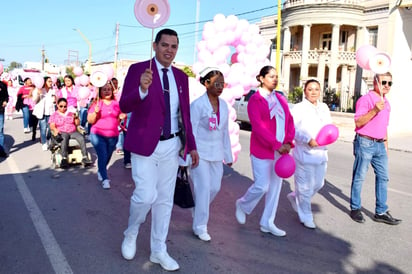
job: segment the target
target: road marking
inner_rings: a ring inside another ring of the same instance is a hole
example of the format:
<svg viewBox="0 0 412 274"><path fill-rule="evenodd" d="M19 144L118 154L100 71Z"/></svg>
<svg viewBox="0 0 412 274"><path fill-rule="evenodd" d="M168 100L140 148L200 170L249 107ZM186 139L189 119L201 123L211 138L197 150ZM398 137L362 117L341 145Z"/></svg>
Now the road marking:
<svg viewBox="0 0 412 274"><path fill-rule="evenodd" d="M410 193L409 193L402 191L397 190L392 188L388 188L388 191L394 192L400 194L405 195L411 197L412 197L412 194Z"/></svg>
<svg viewBox="0 0 412 274"><path fill-rule="evenodd" d="M33 223L38 234L55 273L73 273L72 269L68 263L57 242L42 213L34 199L23 178L12 156L9 156L7 160L10 169L12 173L18 189L22 197Z"/></svg>

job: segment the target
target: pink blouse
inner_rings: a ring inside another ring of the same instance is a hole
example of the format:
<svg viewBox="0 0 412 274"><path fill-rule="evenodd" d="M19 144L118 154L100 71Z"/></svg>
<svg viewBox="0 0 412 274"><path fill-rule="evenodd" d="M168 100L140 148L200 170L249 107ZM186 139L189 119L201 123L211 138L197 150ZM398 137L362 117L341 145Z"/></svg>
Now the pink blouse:
<svg viewBox="0 0 412 274"><path fill-rule="evenodd" d="M54 123L59 132L70 133L75 132L76 130L76 126L74 122L74 114L71 112L67 112L64 114L58 111L56 111L50 116L49 120L49 124L50 124Z"/></svg>

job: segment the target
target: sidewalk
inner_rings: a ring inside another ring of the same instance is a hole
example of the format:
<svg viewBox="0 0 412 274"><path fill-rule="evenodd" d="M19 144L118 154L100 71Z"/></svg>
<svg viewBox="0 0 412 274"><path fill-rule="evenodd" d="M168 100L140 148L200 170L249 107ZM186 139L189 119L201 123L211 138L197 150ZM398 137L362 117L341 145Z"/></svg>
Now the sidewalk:
<svg viewBox="0 0 412 274"><path fill-rule="evenodd" d="M352 142L354 137L354 127L355 129L354 120L354 113L347 113L335 112L331 111L332 118L333 122L339 129L339 140L346 142ZM395 133L393 134L389 133L389 139L388 146L389 144L389 149L394 150L412 153L412 133Z"/></svg>

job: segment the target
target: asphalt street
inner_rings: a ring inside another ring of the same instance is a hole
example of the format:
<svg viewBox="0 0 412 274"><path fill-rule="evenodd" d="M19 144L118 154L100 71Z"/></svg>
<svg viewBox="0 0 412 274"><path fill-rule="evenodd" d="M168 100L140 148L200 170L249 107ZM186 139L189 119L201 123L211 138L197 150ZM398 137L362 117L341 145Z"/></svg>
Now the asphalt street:
<svg viewBox="0 0 412 274"><path fill-rule="evenodd" d="M398 273L412 273L412 240L411 209L412 186L410 176L412 153L404 150L391 149L389 155L390 182L388 192L388 202L392 215L404 220L399 226L391 226L373 221L374 207L374 174L370 169L362 193L363 211L367 221L363 224L354 223L349 216L349 194L353 159L350 139L342 138L329 147L329 164L324 187L313 199L313 208L317 229L311 230L301 225L286 196L294 187L292 177L284 180L275 223L287 232L287 236L280 238L259 232L259 220L262 213L264 198L248 218L245 225L239 225L234 217L236 199L243 195L253 180L249 157L249 130L240 130L240 141L242 148L238 161L230 168L226 167L221 190L212 205L208 229L213 241L204 243L192 234L191 223L192 219L190 210L174 207L167 242L169 254L180 263L180 273ZM103 190L97 180L97 167L86 168L75 166L67 170L51 169L50 152L43 152L38 139L36 143L31 141L31 135L23 133L22 119L18 117L5 123L6 145L11 155L6 159L0 159L0 273L166 273L157 265L150 263L150 213L138 236L136 258L129 262L121 257L120 248L127 222L130 197L134 187L129 170L123 168L122 156L114 154L109 167L109 175L112 181L110 190ZM96 157L91 144L87 143L88 149L95 161Z"/></svg>

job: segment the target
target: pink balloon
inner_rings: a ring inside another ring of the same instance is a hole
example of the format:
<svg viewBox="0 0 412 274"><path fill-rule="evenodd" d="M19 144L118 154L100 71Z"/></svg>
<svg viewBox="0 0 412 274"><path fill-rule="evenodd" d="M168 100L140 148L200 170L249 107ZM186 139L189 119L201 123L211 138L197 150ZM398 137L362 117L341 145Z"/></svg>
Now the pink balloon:
<svg viewBox="0 0 412 274"><path fill-rule="evenodd" d="M80 85L85 86L87 86L89 83L89 77L86 75L84 74L80 76L79 79Z"/></svg>
<svg viewBox="0 0 412 274"><path fill-rule="evenodd" d="M83 69L80 67L76 67L73 69L73 73L77 76L81 76L83 73Z"/></svg>
<svg viewBox="0 0 412 274"><path fill-rule="evenodd" d="M87 99L89 97L90 93L90 89L88 87L84 86L82 87L80 87L78 91L78 95L80 99Z"/></svg>
<svg viewBox="0 0 412 274"><path fill-rule="evenodd" d="M56 84L57 80L57 76L56 75L52 75L51 77L53 84Z"/></svg>
<svg viewBox="0 0 412 274"><path fill-rule="evenodd" d="M369 62L371 57L375 55L378 52L377 48L371 45L362 45L356 52L356 60L358 65L362 68L368 70L370 70Z"/></svg>
<svg viewBox="0 0 412 274"><path fill-rule="evenodd" d="M41 89L43 87L44 83L44 78L41 76L36 76L33 80L33 84L34 84L36 88Z"/></svg>
<svg viewBox="0 0 412 274"><path fill-rule="evenodd" d="M3 65L0 61L0 75L3 73L4 69Z"/></svg>
<svg viewBox="0 0 412 274"><path fill-rule="evenodd" d="M102 72L103 72L107 75L107 79L110 80L113 78L114 74L114 70L112 65L105 65L101 67Z"/></svg>
<svg viewBox="0 0 412 274"><path fill-rule="evenodd" d="M295 162L292 156L288 154L283 154L276 162L274 168L275 172L279 177L284 178L288 178L292 176L294 174L296 166Z"/></svg>
<svg viewBox="0 0 412 274"><path fill-rule="evenodd" d="M231 63L233 64L238 62L238 53L236 52L232 54L231 59Z"/></svg>
<svg viewBox="0 0 412 274"><path fill-rule="evenodd" d="M322 128L319 132L316 138L316 142L321 146L323 146L328 145L333 143L338 139L339 135L339 131L337 127L336 126L332 124L328 124L323 127Z"/></svg>

